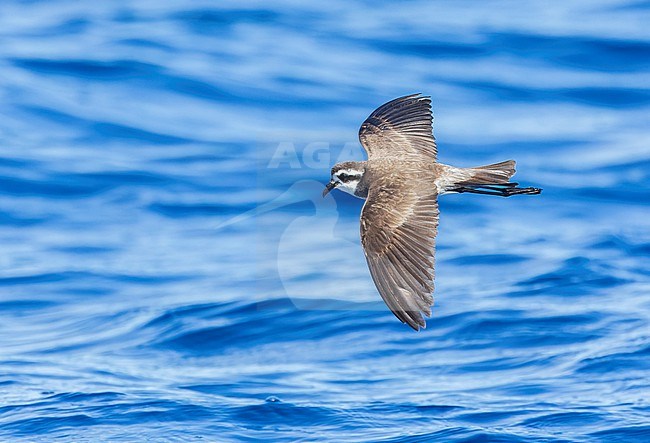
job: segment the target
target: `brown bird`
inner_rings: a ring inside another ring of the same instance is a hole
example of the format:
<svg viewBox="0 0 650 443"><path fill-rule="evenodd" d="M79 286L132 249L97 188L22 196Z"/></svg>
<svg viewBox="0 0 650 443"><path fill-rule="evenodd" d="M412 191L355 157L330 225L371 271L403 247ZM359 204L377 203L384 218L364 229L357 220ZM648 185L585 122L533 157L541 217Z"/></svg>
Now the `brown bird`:
<svg viewBox="0 0 650 443"><path fill-rule="evenodd" d="M470 168L460 168L438 163L436 142L432 130L431 97L414 94L393 100L376 109L361 125L359 139L367 154L368 161L338 163L331 169L331 179L323 193L324 198L334 187L366 200L362 210L360 223L361 241L372 278L383 300L399 320L417 330L426 326L422 313L430 318L434 287L434 251L439 215L437 196L448 193L471 193L504 196L523 194L539 194L541 189L529 187L523 188L508 180L515 174L515 160L510 160L490 165Z"/></svg>

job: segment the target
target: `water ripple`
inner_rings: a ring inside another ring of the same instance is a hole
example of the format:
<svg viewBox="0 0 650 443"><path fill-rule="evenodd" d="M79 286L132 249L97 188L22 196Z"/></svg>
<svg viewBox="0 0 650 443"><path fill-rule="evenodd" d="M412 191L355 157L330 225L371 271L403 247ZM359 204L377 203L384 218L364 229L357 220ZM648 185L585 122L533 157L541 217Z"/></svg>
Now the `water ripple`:
<svg viewBox="0 0 650 443"><path fill-rule="evenodd" d="M632 1L547 3L540 0L483 4L406 2L397 7L379 3L334 1L322 4L283 0L273 5L214 4L146 1L99 3L3 1L0 5L0 237L3 253L0 257L0 387L0 441L152 441L585 442L646 442L649 389L650 254L648 129L650 48L645 17L649 2ZM344 194L323 201L319 188L337 155L361 156L357 138L358 123L381 102L416 90L432 95L441 162L470 166L516 158L519 182L545 189L538 198L501 199L462 195L442 196L437 253L436 302L426 330L416 334L397 321L377 296L358 243L358 217L362 202ZM270 160L283 147L294 158L273 168ZM312 141L330 149L313 153Z"/></svg>

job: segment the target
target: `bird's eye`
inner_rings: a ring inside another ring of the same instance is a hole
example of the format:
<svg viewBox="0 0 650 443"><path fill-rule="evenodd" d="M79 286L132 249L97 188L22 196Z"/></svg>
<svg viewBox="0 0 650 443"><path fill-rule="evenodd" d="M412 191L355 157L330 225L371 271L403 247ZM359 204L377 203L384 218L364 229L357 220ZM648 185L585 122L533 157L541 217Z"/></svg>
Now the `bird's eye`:
<svg viewBox="0 0 650 443"><path fill-rule="evenodd" d="M341 181L348 181L346 180L351 176L345 173L342 173L338 176Z"/></svg>

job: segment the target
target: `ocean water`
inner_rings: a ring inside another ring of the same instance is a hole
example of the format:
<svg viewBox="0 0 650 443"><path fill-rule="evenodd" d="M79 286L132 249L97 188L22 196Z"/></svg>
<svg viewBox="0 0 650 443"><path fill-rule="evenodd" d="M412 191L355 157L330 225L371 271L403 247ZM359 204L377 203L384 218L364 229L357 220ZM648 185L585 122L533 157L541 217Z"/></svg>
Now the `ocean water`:
<svg viewBox="0 0 650 443"><path fill-rule="evenodd" d="M650 442L650 2L634 0L529 1L277 2L2 0L0 10L0 442L332 441L339 442ZM319 195L335 160L362 157L355 134L364 118L381 103L415 91L432 96L440 161L465 167L516 158L520 183L545 189L538 197L443 196L437 252L436 303L425 330L415 333L393 317L374 290L358 241L358 217L362 202L337 191L324 200Z"/></svg>

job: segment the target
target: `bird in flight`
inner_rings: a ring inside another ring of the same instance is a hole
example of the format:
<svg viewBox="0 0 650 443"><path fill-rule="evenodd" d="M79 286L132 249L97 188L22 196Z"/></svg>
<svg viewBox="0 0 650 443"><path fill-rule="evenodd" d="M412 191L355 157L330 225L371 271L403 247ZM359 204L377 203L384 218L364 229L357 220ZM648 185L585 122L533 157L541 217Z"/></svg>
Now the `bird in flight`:
<svg viewBox="0 0 650 443"><path fill-rule="evenodd" d="M393 100L379 107L364 121L359 130L359 139L367 154L367 161L349 161L336 164L331 170L331 179L323 192L323 197L335 188L366 200L361 213L360 225L361 241L372 278L383 300L397 318L417 331L426 326L422 313L430 318L434 287L434 251L439 215L437 196L448 193L474 193L507 197L522 194L540 194L541 188L520 187L509 179L515 174L515 161L511 160L489 165L470 168L455 167L437 162L437 148L432 129L431 97L414 94Z"/></svg>

